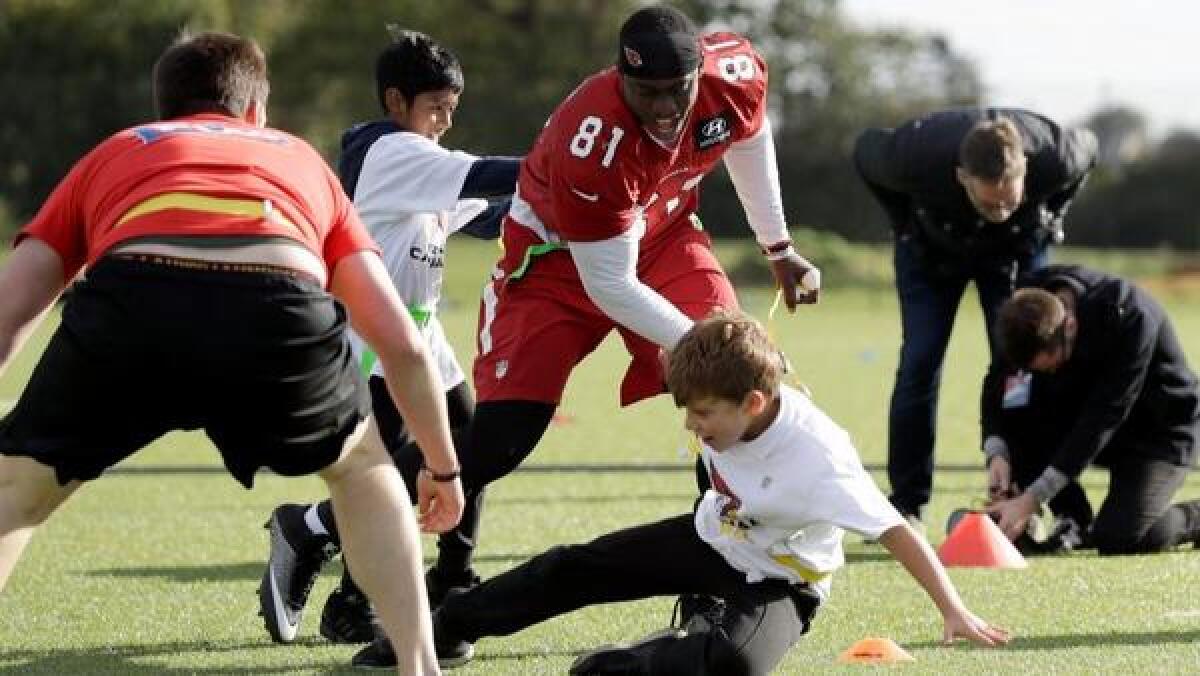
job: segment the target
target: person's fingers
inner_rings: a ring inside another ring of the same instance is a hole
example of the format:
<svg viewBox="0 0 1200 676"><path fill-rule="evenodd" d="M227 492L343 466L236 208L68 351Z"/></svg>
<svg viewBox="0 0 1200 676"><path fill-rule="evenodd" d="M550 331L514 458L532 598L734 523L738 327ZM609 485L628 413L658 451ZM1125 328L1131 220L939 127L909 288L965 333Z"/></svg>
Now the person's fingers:
<svg viewBox="0 0 1200 676"><path fill-rule="evenodd" d="M798 295L797 290L797 286L793 283L786 283L781 286L785 305L789 312L794 312L796 308Z"/></svg>

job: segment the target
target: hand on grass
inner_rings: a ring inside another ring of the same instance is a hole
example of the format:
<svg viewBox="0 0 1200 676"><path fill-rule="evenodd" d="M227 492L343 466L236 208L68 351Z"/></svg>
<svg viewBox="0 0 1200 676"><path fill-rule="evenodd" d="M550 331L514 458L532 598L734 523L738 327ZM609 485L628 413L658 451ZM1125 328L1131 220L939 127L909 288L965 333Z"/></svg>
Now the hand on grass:
<svg viewBox="0 0 1200 676"><path fill-rule="evenodd" d="M443 482L434 480L428 471L422 470L418 472L417 485L418 523L424 533L443 533L455 527L461 518L465 501L462 485L459 479Z"/></svg>
<svg viewBox="0 0 1200 676"><path fill-rule="evenodd" d="M1011 634L1008 630L994 626L963 607L958 611L947 614L944 619L944 627L943 644L949 645L959 638L964 638L979 645L993 647L1006 644L1011 640Z"/></svg>

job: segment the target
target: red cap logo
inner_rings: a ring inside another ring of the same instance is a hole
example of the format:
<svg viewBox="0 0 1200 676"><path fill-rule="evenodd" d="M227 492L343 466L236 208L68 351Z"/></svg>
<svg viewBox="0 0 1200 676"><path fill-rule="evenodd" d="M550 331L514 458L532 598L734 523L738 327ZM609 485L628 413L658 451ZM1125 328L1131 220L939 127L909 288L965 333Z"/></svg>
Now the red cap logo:
<svg viewBox="0 0 1200 676"><path fill-rule="evenodd" d="M627 46L623 46L623 52L626 60L629 65L635 68L641 67L643 63L641 56L637 51Z"/></svg>

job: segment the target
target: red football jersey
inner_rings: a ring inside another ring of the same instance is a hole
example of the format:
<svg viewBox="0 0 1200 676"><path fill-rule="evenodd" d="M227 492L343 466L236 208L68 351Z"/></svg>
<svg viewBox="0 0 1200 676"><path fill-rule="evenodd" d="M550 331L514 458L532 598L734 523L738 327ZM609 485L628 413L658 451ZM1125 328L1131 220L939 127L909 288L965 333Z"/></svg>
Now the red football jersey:
<svg viewBox="0 0 1200 676"><path fill-rule="evenodd" d="M281 131L261 128L224 115L202 114L136 126L115 134L88 153L73 168L18 237L33 236L45 241L62 256L67 279L120 241L147 235L263 235L288 237L299 242L323 260L330 271L341 257L362 250L378 250L326 162L308 143ZM180 208L155 210L120 221L136 206L157 195L184 193L208 197L261 202L265 211L276 210L286 219L263 218L262 209L244 215Z"/></svg>
<svg viewBox="0 0 1200 676"><path fill-rule="evenodd" d="M640 216L645 219L646 233L640 243L643 251L687 220L696 209L699 183L733 142L752 136L762 125L766 107L767 73L765 63L747 40L733 33L715 33L703 37L704 60L699 79L697 100L674 147L666 149L649 136L621 97L619 75L614 67L588 78L555 110L522 165L518 183L518 197L511 214L514 220L567 241L595 241L614 237L630 229Z"/></svg>

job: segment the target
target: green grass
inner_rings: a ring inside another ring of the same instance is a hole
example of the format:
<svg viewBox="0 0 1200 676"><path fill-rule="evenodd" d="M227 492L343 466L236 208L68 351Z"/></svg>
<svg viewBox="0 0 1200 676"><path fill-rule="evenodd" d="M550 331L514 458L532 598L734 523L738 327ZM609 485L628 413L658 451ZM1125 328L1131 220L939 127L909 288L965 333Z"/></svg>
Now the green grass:
<svg viewBox="0 0 1200 676"><path fill-rule="evenodd" d="M85 487L39 531L0 601L0 671L27 673L321 673L344 670L355 648L327 644L315 632L321 602L336 581L336 565L319 581L297 645L282 647L271 644L257 616L256 589L268 543L260 523L280 501L308 501L323 496L319 480L260 476L256 489L247 493L222 472L215 452L199 434L178 434L162 439L106 477ZM1087 554L1035 560L1027 571L951 570L952 577L973 610L1017 633L1013 645L998 651L939 646L940 617L916 585L884 552L847 537L848 564L835 578L833 598L820 612L811 634L792 651L778 673L858 672L835 664L836 655L861 636L889 636L914 653L917 663L900 668L907 673L1194 673L1200 661L1200 554L1189 550L1163 555L1102 560ZM692 480L678 449L684 439L679 414L664 397L624 411L616 405L616 380L626 361L618 343L609 342L579 368L562 406L569 422L553 426L529 463L675 463L679 470L635 473L520 472L497 483L489 493L480 558L481 572L490 576L556 543L586 540L603 532L686 510L692 502ZM818 307L774 319L773 331L822 406L853 433L865 462L879 468L885 457L886 411L900 335L894 297L889 289L832 288ZM935 544L946 515L982 493L983 472L958 469L977 464L977 394L986 348L974 293L965 299L947 361L939 423L938 470L930 521ZM464 674L563 674L576 653L600 643L632 638L665 625L671 615L669 598L585 610L505 638L484 640ZM465 362L471 351L476 298L495 249L459 239L451 243L445 323ZM1200 296L1172 295L1166 301L1193 364L1200 364ZM0 400L15 400L53 320L0 380ZM746 309L765 319L770 295L754 289L741 297ZM1095 471L1084 482L1096 498L1103 494L1107 476ZM886 265L882 252L867 252L855 265ZM1180 497L1200 498L1200 480L1192 478ZM722 257L734 265L746 248L722 248Z"/></svg>

